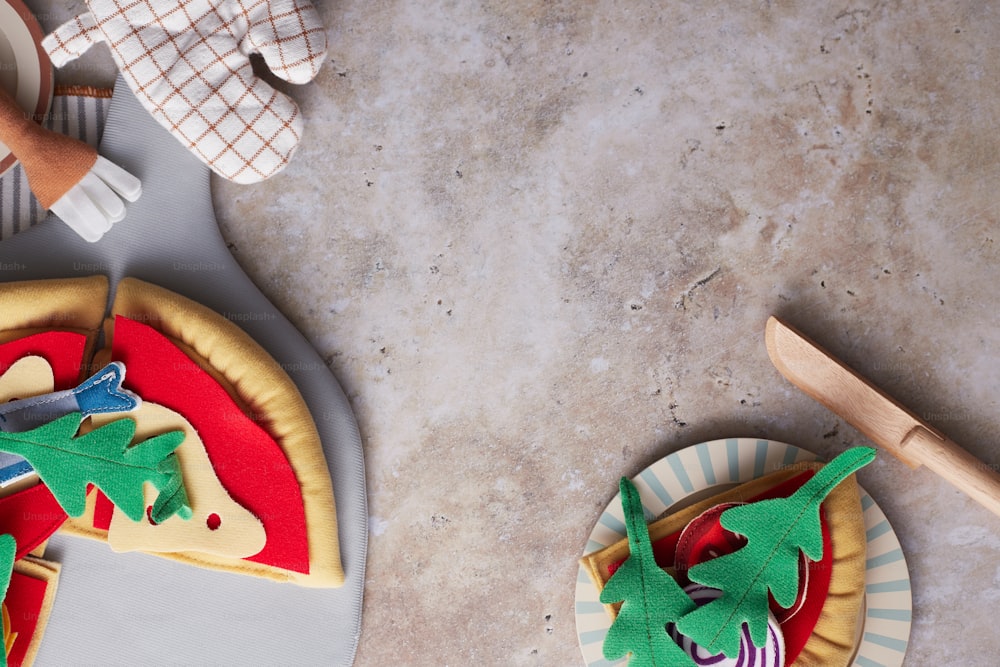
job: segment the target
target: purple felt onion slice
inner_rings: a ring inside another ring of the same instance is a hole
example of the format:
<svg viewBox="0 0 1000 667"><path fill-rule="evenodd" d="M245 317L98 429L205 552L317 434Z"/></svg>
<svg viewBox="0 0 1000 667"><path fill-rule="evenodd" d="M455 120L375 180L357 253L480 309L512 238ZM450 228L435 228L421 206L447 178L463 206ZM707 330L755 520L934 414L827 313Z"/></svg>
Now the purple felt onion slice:
<svg viewBox="0 0 1000 667"><path fill-rule="evenodd" d="M784 644L783 635L776 619L768 612L768 632L766 645L760 648L753 646L748 629L744 624L742 639L739 654L734 658L728 658L721 654L712 655L686 637L678 633L672 623L667 625L667 629L673 639L693 660L698 666L725 667L784 667ZM691 584L685 587L685 591L697 605L701 606L721 596L721 591L696 584Z"/></svg>

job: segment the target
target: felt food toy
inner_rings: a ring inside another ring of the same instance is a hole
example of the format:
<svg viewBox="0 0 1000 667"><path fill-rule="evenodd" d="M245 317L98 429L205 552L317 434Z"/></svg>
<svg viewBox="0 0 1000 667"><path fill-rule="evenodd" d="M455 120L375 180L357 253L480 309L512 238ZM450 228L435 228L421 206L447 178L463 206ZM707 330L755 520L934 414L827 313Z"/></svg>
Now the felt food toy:
<svg viewBox="0 0 1000 667"><path fill-rule="evenodd" d="M31 189L41 206L57 215L84 239L91 242L97 241L116 223L125 218L126 210L123 200L136 201L141 193L141 184L135 177L98 154L96 150L83 142L43 128L22 111L12 96L0 85L0 141L7 145L23 166Z"/></svg>
<svg viewBox="0 0 1000 667"><path fill-rule="evenodd" d="M20 405L27 409L59 401L76 410L39 427L52 430L64 422L75 431L84 413L89 416L77 440L91 440L126 423L126 452L169 451L144 483L132 484L127 495L97 479L69 512L39 467L42 482L0 499L0 532L6 529L4 502L13 503L6 513L48 517L19 528L18 551L37 544L56 529L107 541L113 550L148 552L199 566L317 587L337 587L343 582L332 487L314 422L295 386L282 368L241 329L215 312L164 289L131 278L120 281L107 320L107 282L102 278L0 284L0 308L16 303L26 306L20 316L7 321L9 329L0 333L0 373L34 377L33 395L62 388L62 393L12 403L8 417L18 416ZM83 389L72 389L84 366L103 369L82 387L99 387L107 409L92 409L95 402ZM72 310L46 313L43 304L61 304ZM102 332L106 344L95 352L94 343ZM38 429L13 436L24 441ZM0 452L20 449L4 449L4 433L0 433Z"/></svg>
<svg viewBox="0 0 1000 667"><path fill-rule="evenodd" d="M51 608L60 566L38 558L30 557L15 561L16 543L10 534L0 534L0 596L4 597L0 609L3 631L3 650L0 654L0 665L30 665L37 651Z"/></svg>
<svg viewBox="0 0 1000 667"><path fill-rule="evenodd" d="M60 569L60 564L39 558L28 556L15 562L2 607L5 649L8 665L31 665L40 645L55 597Z"/></svg>
<svg viewBox="0 0 1000 667"><path fill-rule="evenodd" d="M115 0L86 0L89 11L64 24L42 42L57 68L77 57L98 41L106 42L125 80L147 111L179 141L220 176L238 183L253 183L269 178L285 167L299 144L303 128L302 116L294 102L256 77L248 56L259 53L274 75L292 83L306 83L316 76L326 57L328 39L318 14L309 0L177 0L156 2L122 3Z"/></svg>
<svg viewBox="0 0 1000 667"><path fill-rule="evenodd" d="M164 289L131 278L119 282L105 336L111 342L97 357L123 362L128 369L128 386L144 400L136 419L139 432L179 427L185 439L177 451L194 515L189 522L175 517L165 522L132 522L96 492L88 515L70 525L78 532L107 539L114 549L147 551L198 565L313 586L337 586L342 583L333 492L319 438L311 416L293 382L274 360L237 326L212 311Z"/></svg>
<svg viewBox="0 0 1000 667"><path fill-rule="evenodd" d="M77 384L84 362L94 351L93 341L102 324L107 299L108 283L103 277L50 281L32 281L0 285L0 309L4 314L4 330L0 332L0 400L7 404L14 399L24 399L58 390L69 390ZM47 539L66 520L66 514L48 487L24 475L31 470L18 463L22 457L11 456L4 459L4 481L0 485L0 532L13 535L16 541L18 559L30 552Z"/></svg>
<svg viewBox="0 0 1000 667"><path fill-rule="evenodd" d="M864 594L866 538L858 488L852 473L874 459L874 449L860 447L848 450L826 465L801 464L749 482L652 522L648 527L639 494L626 477L621 480L621 497L628 538L582 558L581 564L600 591L600 599L614 620L603 645L606 659L631 656L631 664L713 664L835 667L848 665L854 654Z"/></svg>

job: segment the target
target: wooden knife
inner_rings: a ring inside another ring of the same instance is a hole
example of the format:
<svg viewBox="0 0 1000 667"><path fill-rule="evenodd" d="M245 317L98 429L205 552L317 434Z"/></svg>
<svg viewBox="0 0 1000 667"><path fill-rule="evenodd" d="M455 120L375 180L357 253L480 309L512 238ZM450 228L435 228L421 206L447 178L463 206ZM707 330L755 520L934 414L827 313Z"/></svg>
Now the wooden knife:
<svg viewBox="0 0 1000 667"><path fill-rule="evenodd" d="M808 395L844 419L868 438L914 468L926 466L995 514L1000 516L1000 477L993 466L983 463L847 366L796 330L772 316L768 319L765 335L767 351L775 367L790 381Z"/></svg>

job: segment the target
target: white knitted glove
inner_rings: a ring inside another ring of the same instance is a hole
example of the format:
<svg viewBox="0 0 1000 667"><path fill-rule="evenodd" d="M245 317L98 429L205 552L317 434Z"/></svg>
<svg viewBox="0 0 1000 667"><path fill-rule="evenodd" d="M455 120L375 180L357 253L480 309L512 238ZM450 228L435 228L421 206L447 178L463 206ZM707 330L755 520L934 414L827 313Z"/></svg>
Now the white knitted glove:
<svg viewBox="0 0 1000 667"><path fill-rule="evenodd" d="M326 57L327 38L319 17L310 0L141 0L86 0L90 12L79 15L46 37L42 44L57 67L75 58L99 41L106 41L125 80L145 108L184 145L218 174L239 184L265 180L286 166L301 138L303 122L295 102L254 76L248 55L258 52L275 75L292 83L304 83L316 76Z"/></svg>

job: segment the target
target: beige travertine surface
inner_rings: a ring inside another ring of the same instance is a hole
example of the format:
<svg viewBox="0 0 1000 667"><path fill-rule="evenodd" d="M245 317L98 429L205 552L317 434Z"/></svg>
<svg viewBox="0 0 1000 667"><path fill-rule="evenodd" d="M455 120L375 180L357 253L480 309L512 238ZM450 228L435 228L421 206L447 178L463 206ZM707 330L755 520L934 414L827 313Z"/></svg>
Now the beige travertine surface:
<svg viewBox="0 0 1000 667"><path fill-rule="evenodd" d="M287 89L300 103L308 122L306 142L287 171L261 186L215 185L218 215L237 261L317 346L351 398L365 439L371 519L364 627L357 664L580 665L574 622L575 563L621 475L633 475L670 452L704 440L744 434L791 442L829 457L865 439L789 384L771 367L762 341L766 316L779 313L990 464L1000 464L998 232L1000 8L982 2L613 2L318 2L331 40L330 60L315 84ZM933 476L883 456L859 477L891 520L910 564L914 605L907 665L991 665L1000 649L991 610L1000 599L1000 521ZM60 82L111 83L115 74L97 52L60 74ZM83 2L34 1L48 29L82 8Z"/></svg>

